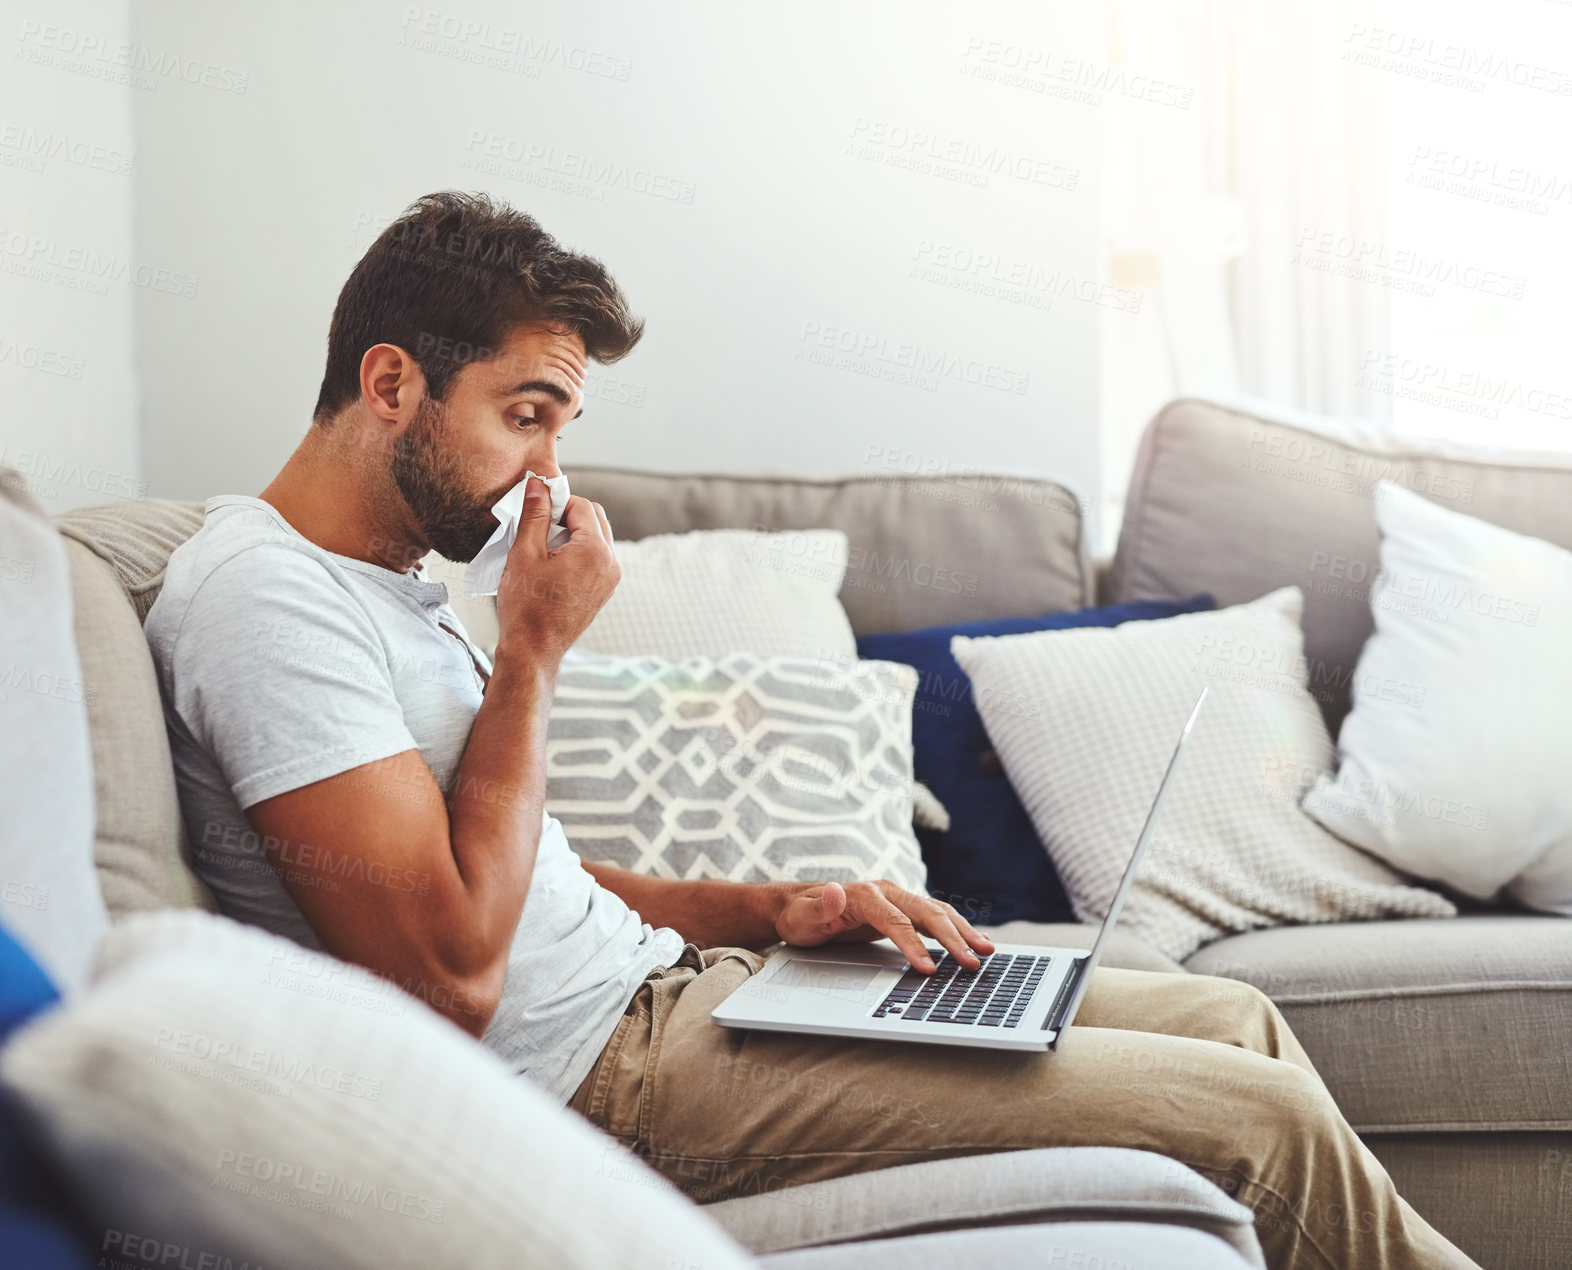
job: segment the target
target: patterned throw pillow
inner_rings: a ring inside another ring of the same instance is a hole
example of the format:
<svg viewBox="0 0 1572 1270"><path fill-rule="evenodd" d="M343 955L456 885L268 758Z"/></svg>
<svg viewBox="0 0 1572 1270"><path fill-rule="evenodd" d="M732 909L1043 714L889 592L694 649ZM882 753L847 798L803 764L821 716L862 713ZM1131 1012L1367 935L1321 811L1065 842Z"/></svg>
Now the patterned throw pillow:
<svg viewBox="0 0 1572 1270"><path fill-rule="evenodd" d="M926 875L913 832L912 704L918 675L911 667L884 662L732 654L678 660L571 655L561 666L549 727L547 806L580 856L657 877L744 880L889 880L921 892Z"/></svg>
<svg viewBox="0 0 1572 1270"><path fill-rule="evenodd" d="M1083 920L1100 922L1125 868L1187 713L1204 684L1213 687L1120 923L1177 961L1221 935L1282 924L1453 915L1456 907L1440 894L1411 885L1384 863L1341 841L1299 809L1299 798L1332 763L1332 741L1309 689L1300 628L1302 592L1291 586L1235 607L1124 625L951 641L953 653L969 677L989 736Z"/></svg>

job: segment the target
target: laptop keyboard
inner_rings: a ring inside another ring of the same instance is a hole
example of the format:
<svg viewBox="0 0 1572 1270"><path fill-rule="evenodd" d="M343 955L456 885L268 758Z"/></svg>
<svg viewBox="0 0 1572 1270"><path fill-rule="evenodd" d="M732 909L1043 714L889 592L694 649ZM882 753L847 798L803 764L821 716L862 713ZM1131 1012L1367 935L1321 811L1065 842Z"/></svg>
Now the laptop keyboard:
<svg viewBox="0 0 1572 1270"><path fill-rule="evenodd" d="M910 968L872 1012L874 1018L892 1017L911 1022L930 1022L992 1027L1016 1027L1026 1011L1036 987L1054 957L997 953L981 958L981 969L968 971L946 951L930 976Z"/></svg>

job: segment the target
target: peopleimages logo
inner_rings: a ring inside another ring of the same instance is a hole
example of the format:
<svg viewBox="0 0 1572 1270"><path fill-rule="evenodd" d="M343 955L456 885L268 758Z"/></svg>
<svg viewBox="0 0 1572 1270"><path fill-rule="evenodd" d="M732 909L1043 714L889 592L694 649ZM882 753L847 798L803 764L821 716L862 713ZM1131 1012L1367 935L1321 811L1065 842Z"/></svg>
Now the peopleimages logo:
<svg viewBox="0 0 1572 1270"><path fill-rule="evenodd" d="M1140 310L1144 294L1086 278L1060 268L1051 269L1035 262L1015 260L995 251L974 249L948 242L923 239L919 242L910 275L929 282L1047 309L1057 297L1134 314Z"/></svg>
<svg viewBox="0 0 1572 1270"><path fill-rule="evenodd" d="M389 1186L385 1186L293 1162L227 1149L220 1150L213 1185L299 1207L307 1197L389 1213L440 1224L445 1218L445 1202Z"/></svg>
<svg viewBox="0 0 1572 1270"><path fill-rule="evenodd" d="M404 11L400 44L433 52L444 52L438 41L449 46L445 54L476 65L506 70L521 70L533 77L539 77L539 67L546 66L621 81L629 80L632 64L629 59L555 39L537 36L518 28L494 27L491 23L463 17L438 9L407 6Z"/></svg>
<svg viewBox="0 0 1572 1270"><path fill-rule="evenodd" d="M145 264L134 264L129 260L78 245L63 244L58 240L0 227L0 270L18 276L30 276L45 281L67 280L69 284L96 294L105 294L107 282L125 282L154 291L191 298L197 294L199 278L164 268Z"/></svg>
<svg viewBox="0 0 1572 1270"><path fill-rule="evenodd" d="M24 159L29 170L43 171L45 162L56 159L77 166L116 175L131 176L134 160L131 154L97 143L51 130L40 131L18 123L0 124L0 150L15 152Z"/></svg>
<svg viewBox="0 0 1572 1270"><path fill-rule="evenodd" d="M107 1270L151 1270L155 1267L159 1270L264 1270L263 1263L237 1258L221 1253L196 1249L167 1240L108 1227L105 1232L101 1248L103 1256L97 1264Z"/></svg>
<svg viewBox="0 0 1572 1270"><path fill-rule="evenodd" d="M533 139L528 140L482 129L471 129L466 145L466 166L495 175L511 176L503 164L515 165L522 170L538 169L539 173L582 183L591 188L613 188L662 200L687 204L693 201L696 190L694 182L623 161L565 149Z"/></svg>
<svg viewBox="0 0 1572 1270"><path fill-rule="evenodd" d="M851 128L848 152L858 157L943 175L942 169L951 169L955 176L972 185L986 186L989 176L1000 175L1069 192L1077 189L1080 169L993 143L986 144L880 119L858 117Z"/></svg>
<svg viewBox="0 0 1572 1270"><path fill-rule="evenodd" d="M892 341L887 337L836 324L809 320L803 324L797 358L882 377L880 367L918 378L919 386L937 385L937 380L947 379L1021 395L1027 391L1031 376L1015 369L910 342Z"/></svg>
<svg viewBox="0 0 1572 1270"><path fill-rule="evenodd" d="M59 68L116 83L126 83L142 91L156 91L160 83L171 78L193 85L243 95L247 90L250 74L212 62L113 39L101 34L27 19L21 24L17 60Z"/></svg>

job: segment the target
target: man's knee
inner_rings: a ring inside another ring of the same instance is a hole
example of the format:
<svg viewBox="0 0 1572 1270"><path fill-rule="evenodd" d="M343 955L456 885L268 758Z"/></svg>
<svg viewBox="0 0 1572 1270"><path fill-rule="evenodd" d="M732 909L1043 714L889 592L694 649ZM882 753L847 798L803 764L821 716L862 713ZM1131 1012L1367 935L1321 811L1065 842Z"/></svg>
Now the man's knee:
<svg viewBox="0 0 1572 1270"><path fill-rule="evenodd" d="M1264 991L1249 982L1221 976L1197 975L1196 979L1204 983L1200 990L1207 1003L1220 1019L1224 1019L1248 1034L1260 1034L1263 1030L1283 1026L1284 1022L1278 1007Z"/></svg>

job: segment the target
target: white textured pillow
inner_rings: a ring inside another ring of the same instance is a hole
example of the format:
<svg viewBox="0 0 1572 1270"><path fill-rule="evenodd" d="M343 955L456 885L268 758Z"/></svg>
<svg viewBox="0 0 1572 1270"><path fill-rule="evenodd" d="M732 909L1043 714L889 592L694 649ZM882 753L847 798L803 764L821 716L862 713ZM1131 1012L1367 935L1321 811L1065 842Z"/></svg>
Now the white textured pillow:
<svg viewBox="0 0 1572 1270"><path fill-rule="evenodd" d="M679 657L746 651L765 654L855 659L855 637L838 595L848 562L848 539L838 530L812 530L772 533L743 530L715 530L653 536L614 544L623 575L613 595L578 641L578 650L609 655Z"/></svg>
<svg viewBox="0 0 1572 1270"><path fill-rule="evenodd" d="M988 735L1051 857L1081 920L1101 921L1128 860L1187 713L1204 684L1213 687L1121 921L1163 953L1181 960L1220 935L1281 924L1399 916L1447 916L1456 908L1441 895L1408 885L1382 863L1336 839L1298 809L1298 798L1330 764L1331 744L1320 712L1309 694L1299 623L1303 594L1291 586L1231 609L1095 628L952 640L952 651L970 678Z"/></svg>
<svg viewBox="0 0 1572 1270"><path fill-rule="evenodd" d="M98 984L76 1002L51 1012L13 1038L0 1056L0 1079L26 1106L112 1256L154 1243L152 1263L370 1270L441 1266L487 1267L748 1266L749 1257L688 1200L614 1141L566 1110L429 1009L365 972L277 937L205 913L166 911L130 917L107 935Z"/></svg>
<svg viewBox="0 0 1572 1270"><path fill-rule="evenodd" d="M1411 873L1441 881L1475 898L1490 899L1502 888L1530 907L1572 916L1572 590L1572 552L1435 505L1400 485L1383 481L1378 487L1381 571L1370 591L1375 628L1357 662L1353 710L1341 727L1337 777L1323 776L1303 801L1304 809L1335 833Z"/></svg>
<svg viewBox="0 0 1572 1270"><path fill-rule="evenodd" d="M927 875L911 825L913 812L912 706L918 675L912 667L890 662L767 657L739 652L716 658L611 658L575 654L564 661L558 678L547 742L547 810L560 821L570 844L582 857L669 878L713 877L737 881L890 879L921 892Z"/></svg>

